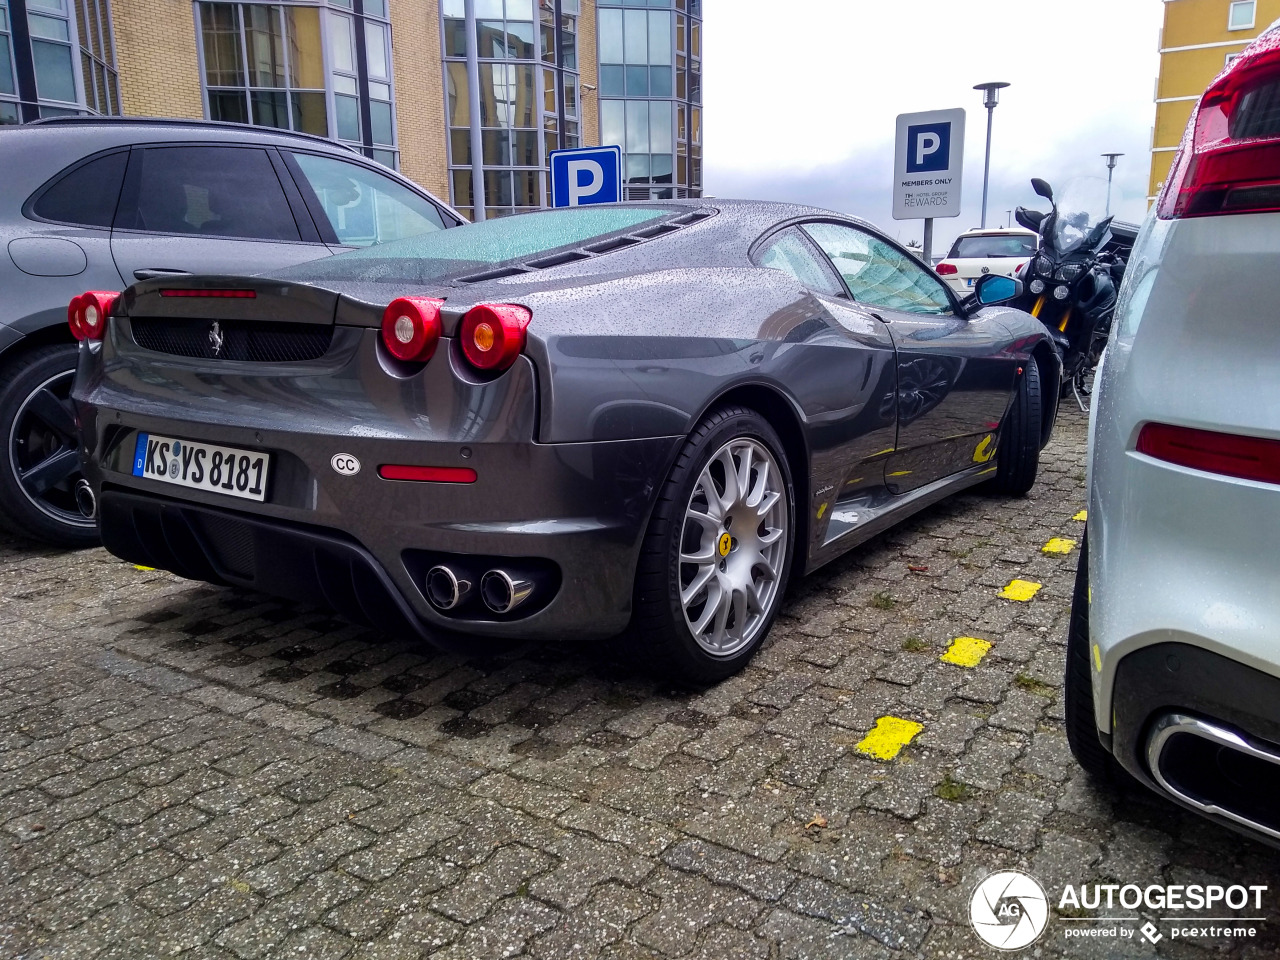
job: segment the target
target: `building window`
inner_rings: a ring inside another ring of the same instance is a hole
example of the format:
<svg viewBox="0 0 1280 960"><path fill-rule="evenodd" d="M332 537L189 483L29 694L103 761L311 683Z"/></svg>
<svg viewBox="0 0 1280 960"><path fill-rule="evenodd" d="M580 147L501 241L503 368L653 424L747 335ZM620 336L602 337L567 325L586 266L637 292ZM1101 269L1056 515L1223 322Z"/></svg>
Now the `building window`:
<svg viewBox="0 0 1280 960"><path fill-rule="evenodd" d="M598 6L598 47L600 59L600 124L602 144L620 146L624 155L624 176L627 199L658 199L701 195L701 0L603 0Z"/></svg>
<svg viewBox="0 0 1280 960"><path fill-rule="evenodd" d="M1252 29L1255 23L1256 7L1256 0L1239 0L1230 4L1228 30L1239 30Z"/></svg>
<svg viewBox="0 0 1280 960"><path fill-rule="evenodd" d="M279 5L228 3L200 3L199 14L206 108L210 119L290 129L348 142L370 157L394 169L397 163L390 33L385 0L365 0L362 15L354 12L352 0L331 0L332 10L315 5Z"/></svg>
<svg viewBox="0 0 1280 960"><path fill-rule="evenodd" d="M5 0L0 0L0 125L15 124L20 122L19 102L16 78L14 71L14 61L12 37L8 6Z"/></svg>
<svg viewBox="0 0 1280 960"><path fill-rule="evenodd" d="M1233 62L1241 56L1241 53L1232 53L1226 55L1224 59L1224 68L1230 67Z"/></svg>
<svg viewBox="0 0 1280 960"><path fill-rule="evenodd" d="M580 146L580 111L577 32L580 0L443 0L442 13L451 193L453 204L468 217L478 220L536 209L548 205L548 155L552 150ZM474 22L474 62L470 58L467 28L468 7Z"/></svg>
<svg viewBox="0 0 1280 960"><path fill-rule="evenodd" d="M30 0L16 5L10 0L0 0L0 125L46 117L84 113L114 115L121 112L110 12L106 0ZM14 16L20 19L15 30Z"/></svg>

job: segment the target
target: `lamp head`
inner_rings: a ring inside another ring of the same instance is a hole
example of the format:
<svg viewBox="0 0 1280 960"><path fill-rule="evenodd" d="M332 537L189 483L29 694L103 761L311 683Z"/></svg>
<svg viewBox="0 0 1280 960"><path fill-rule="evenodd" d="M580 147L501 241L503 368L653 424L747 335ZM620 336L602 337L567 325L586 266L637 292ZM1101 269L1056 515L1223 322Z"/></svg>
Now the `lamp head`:
<svg viewBox="0 0 1280 960"><path fill-rule="evenodd" d="M999 90L1011 85L1007 82L996 81L979 84L974 86L973 89L983 91L983 103L986 108L993 108L999 103Z"/></svg>

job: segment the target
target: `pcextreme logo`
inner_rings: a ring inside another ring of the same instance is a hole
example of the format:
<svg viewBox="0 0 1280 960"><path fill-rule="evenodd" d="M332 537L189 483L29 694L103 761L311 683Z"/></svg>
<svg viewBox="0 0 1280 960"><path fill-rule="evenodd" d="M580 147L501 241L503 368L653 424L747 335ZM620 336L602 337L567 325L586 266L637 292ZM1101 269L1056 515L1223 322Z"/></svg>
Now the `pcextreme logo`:
<svg viewBox="0 0 1280 960"><path fill-rule="evenodd" d="M1266 919L1262 914L1267 885L1162 884L1115 884L1066 885L1058 896L1057 911L1064 939L1128 940L1138 938L1152 945L1164 939L1230 942L1255 938ZM985 943L1003 951L1019 951L1034 944L1048 928L1050 900L1041 884L1031 875L1011 869L991 874L977 884L970 899L970 921L976 933ZM1223 911L1243 911L1256 916L1222 916ZM1140 910L1157 916L1138 915Z"/></svg>

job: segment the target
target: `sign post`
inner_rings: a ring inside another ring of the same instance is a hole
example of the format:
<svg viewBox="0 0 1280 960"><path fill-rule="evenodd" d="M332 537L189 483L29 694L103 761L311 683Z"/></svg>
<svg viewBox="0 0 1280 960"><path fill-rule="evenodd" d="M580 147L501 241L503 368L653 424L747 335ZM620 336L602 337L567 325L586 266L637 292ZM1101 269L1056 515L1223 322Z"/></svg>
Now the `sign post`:
<svg viewBox="0 0 1280 960"><path fill-rule="evenodd" d="M617 145L552 151L550 155L552 207L573 207L596 204L620 202L622 182L621 171L621 150Z"/></svg>
<svg viewBox="0 0 1280 960"><path fill-rule="evenodd" d="M963 108L898 115L897 119L893 198L893 219L924 219L923 259L929 263L932 255L933 221L935 217L955 217L960 215L965 116Z"/></svg>

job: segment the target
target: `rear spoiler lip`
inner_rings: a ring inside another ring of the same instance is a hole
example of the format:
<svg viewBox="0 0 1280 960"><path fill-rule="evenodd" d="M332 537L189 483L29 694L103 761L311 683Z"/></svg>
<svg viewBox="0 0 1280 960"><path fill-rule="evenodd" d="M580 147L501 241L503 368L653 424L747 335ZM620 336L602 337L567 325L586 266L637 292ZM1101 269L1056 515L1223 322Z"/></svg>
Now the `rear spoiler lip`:
<svg viewBox="0 0 1280 960"><path fill-rule="evenodd" d="M161 317L218 320L263 320L328 325L334 325L339 297L337 293L312 286L256 277L226 276L176 276L139 282L126 289L122 295L123 312L132 318ZM164 291L217 291L224 290L253 291L253 297L229 297L189 295L165 296Z"/></svg>

